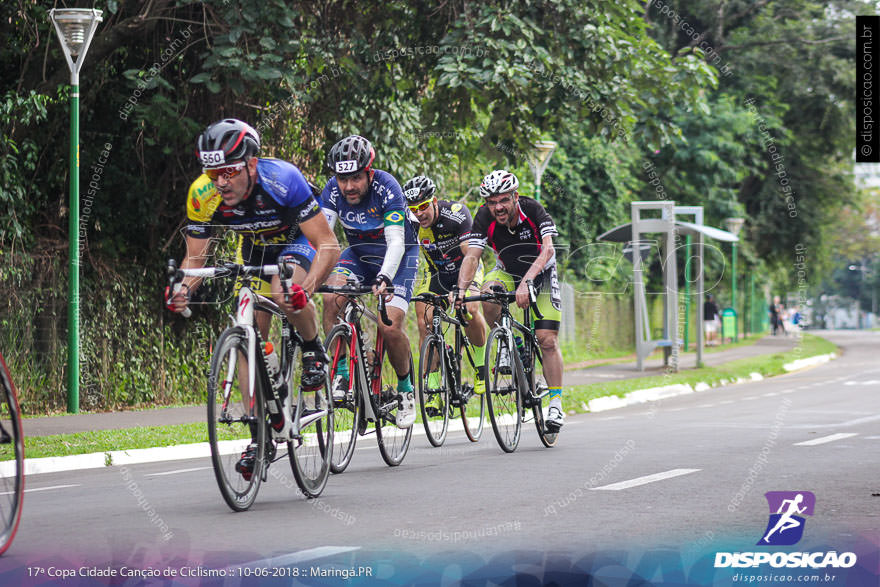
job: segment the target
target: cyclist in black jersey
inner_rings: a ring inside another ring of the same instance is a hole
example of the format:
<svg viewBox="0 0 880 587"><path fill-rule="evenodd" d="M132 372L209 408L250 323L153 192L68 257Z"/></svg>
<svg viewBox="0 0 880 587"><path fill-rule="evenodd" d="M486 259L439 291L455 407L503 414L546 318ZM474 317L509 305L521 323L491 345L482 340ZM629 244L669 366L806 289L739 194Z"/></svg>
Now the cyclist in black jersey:
<svg viewBox="0 0 880 587"><path fill-rule="evenodd" d="M416 176L408 181L403 188L409 209L418 222L418 243L427 263L416 284L414 295L426 292L442 295L450 294L456 289L462 260L467 249L467 242L472 226L471 214L467 207L457 202L437 200L435 183L427 176ZM466 309L470 316L466 330L467 336L475 350L474 360L479 368L484 360L484 349L487 333L486 323L479 304L475 302L466 304ZM416 302L416 312L420 337L419 346L424 340L434 310L423 302ZM485 379L482 369L477 374L474 387L477 394L485 391ZM472 294L478 294L482 275L481 264L471 286ZM439 387L439 372L429 374L430 387ZM436 377L436 384L431 380Z"/></svg>
<svg viewBox="0 0 880 587"><path fill-rule="evenodd" d="M478 262L486 245L493 247L497 257L497 265L484 277L483 290L489 292L493 286L501 285L508 291L515 290L517 307L524 308L529 305L529 294L526 281L531 280L539 291L537 304L543 318L535 321L535 333L543 353L543 372L549 391L550 400L546 426L558 430L564 424L564 415L561 402L563 362L558 340L558 333L561 317L561 298L556 269L553 237L558 234L552 218L536 200L520 196L517 191L519 183L515 175L505 170L497 170L484 177L479 191L485 202L478 210L474 219L467 252L459 276L459 288L464 289L469 286L476 272ZM500 315L500 309L495 303L483 302L483 310L489 325L494 324Z"/></svg>

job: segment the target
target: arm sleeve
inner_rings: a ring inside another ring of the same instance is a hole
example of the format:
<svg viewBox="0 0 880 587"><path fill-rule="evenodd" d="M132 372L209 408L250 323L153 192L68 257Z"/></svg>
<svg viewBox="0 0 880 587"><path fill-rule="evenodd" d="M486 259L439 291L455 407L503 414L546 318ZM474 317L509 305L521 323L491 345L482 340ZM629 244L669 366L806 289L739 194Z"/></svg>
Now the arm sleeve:
<svg viewBox="0 0 880 587"><path fill-rule="evenodd" d="M382 265L379 271L379 275L383 275L391 279L396 275L401 261L405 252L405 232L403 224L388 224L387 220L384 229L384 234L387 247L387 251Z"/></svg>

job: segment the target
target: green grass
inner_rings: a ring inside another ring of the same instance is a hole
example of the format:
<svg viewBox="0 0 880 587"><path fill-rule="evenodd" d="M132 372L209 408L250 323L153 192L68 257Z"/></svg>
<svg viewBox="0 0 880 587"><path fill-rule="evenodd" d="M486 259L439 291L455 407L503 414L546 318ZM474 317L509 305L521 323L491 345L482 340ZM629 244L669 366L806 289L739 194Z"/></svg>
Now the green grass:
<svg viewBox="0 0 880 587"><path fill-rule="evenodd" d="M836 345L814 335L804 334L802 341L792 351L737 360L720 366L686 370L676 374L653 376L611 382L570 387L565 390L565 404L567 409L583 412L585 404L594 398L611 395L622 396L637 389L682 383L692 385L703 382L713 385L724 379L748 378L752 372L757 372L766 377L784 373L783 364L799 359L838 351ZM207 442L206 424L200 423L155 427L141 427L117 430L102 430L71 434L37 437L26 437L25 442L25 453L27 458L36 458L93 453ZM0 448L0 460L10 459L8 447Z"/></svg>
<svg viewBox="0 0 880 587"><path fill-rule="evenodd" d="M193 423L182 425L105 430L47 436L25 437L25 454L27 459L55 456L63 456L165 446L169 446L207 442L207 429L205 423ZM3 447L0 451L0 460L7 460L11 458L10 447ZM225 439L234 439L231 435Z"/></svg>
<svg viewBox="0 0 880 587"><path fill-rule="evenodd" d="M583 406L591 400L600 397L612 395L622 397L635 390L675 384L695 384L701 381L714 386L723 380L748 379L751 373L756 372L768 377L785 373L783 365L798 359L840 351L837 346L826 340L811 334L804 334L803 339L795 348L788 352L741 359L713 367L706 367L661 375L576 386L566 389L564 394L566 409L581 412L586 411Z"/></svg>

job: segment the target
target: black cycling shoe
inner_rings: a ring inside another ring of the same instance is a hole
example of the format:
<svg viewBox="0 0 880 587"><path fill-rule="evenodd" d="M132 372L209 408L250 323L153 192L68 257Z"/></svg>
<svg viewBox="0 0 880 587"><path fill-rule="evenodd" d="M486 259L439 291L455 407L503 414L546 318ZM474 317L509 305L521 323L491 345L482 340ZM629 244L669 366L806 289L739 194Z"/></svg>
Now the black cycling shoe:
<svg viewBox="0 0 880 587"><path fill-rule="evenodd" d="M308 348L303 350L302 361L303 370L301 380L302 387L307 390L312 390L320 388L324 384L325 378L326 359L322 349L316 349Z"/></svg>
<svg viewBox="0 0 880 587"><path fill-rule="evenodd" d="M256 461L257 445L256 443L251 443L247 448L235 466L235 470L241 474L245 481L250 481L254 470Z"/></svg>

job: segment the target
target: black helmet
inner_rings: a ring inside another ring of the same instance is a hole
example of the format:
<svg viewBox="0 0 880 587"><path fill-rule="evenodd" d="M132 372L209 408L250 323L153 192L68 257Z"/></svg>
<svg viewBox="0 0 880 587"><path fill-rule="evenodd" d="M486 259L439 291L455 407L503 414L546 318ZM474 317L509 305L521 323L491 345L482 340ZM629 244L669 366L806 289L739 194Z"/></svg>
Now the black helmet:
<svg viewBox="0 0 880 587"><path fill-rule="evenodd" d="M416 176L406 182L403 187L403 191L408 205L415 205L425 201L433 197L436 191L436 186L432 180L425 176Z"/></svg>
<svg viewBox="0 0 880 587"><path fill-rule="evenodd" d="M337 142L331 149L327 157L327 165L330 171L335 174L350 174L369 169L375 157L375 152L370 142L366 139L358 135L351 135Z"/></svg>
<svg viewBox="0 0 880 587"><path fill-rule="evenodd" d="M197 144L197 155L204 168L213 168L222 167L240 161L244 161L257 154L260 148L260 137L255 129L241 120L229 118L214 123L207 127L203 133L199 136Z"/></svg>

